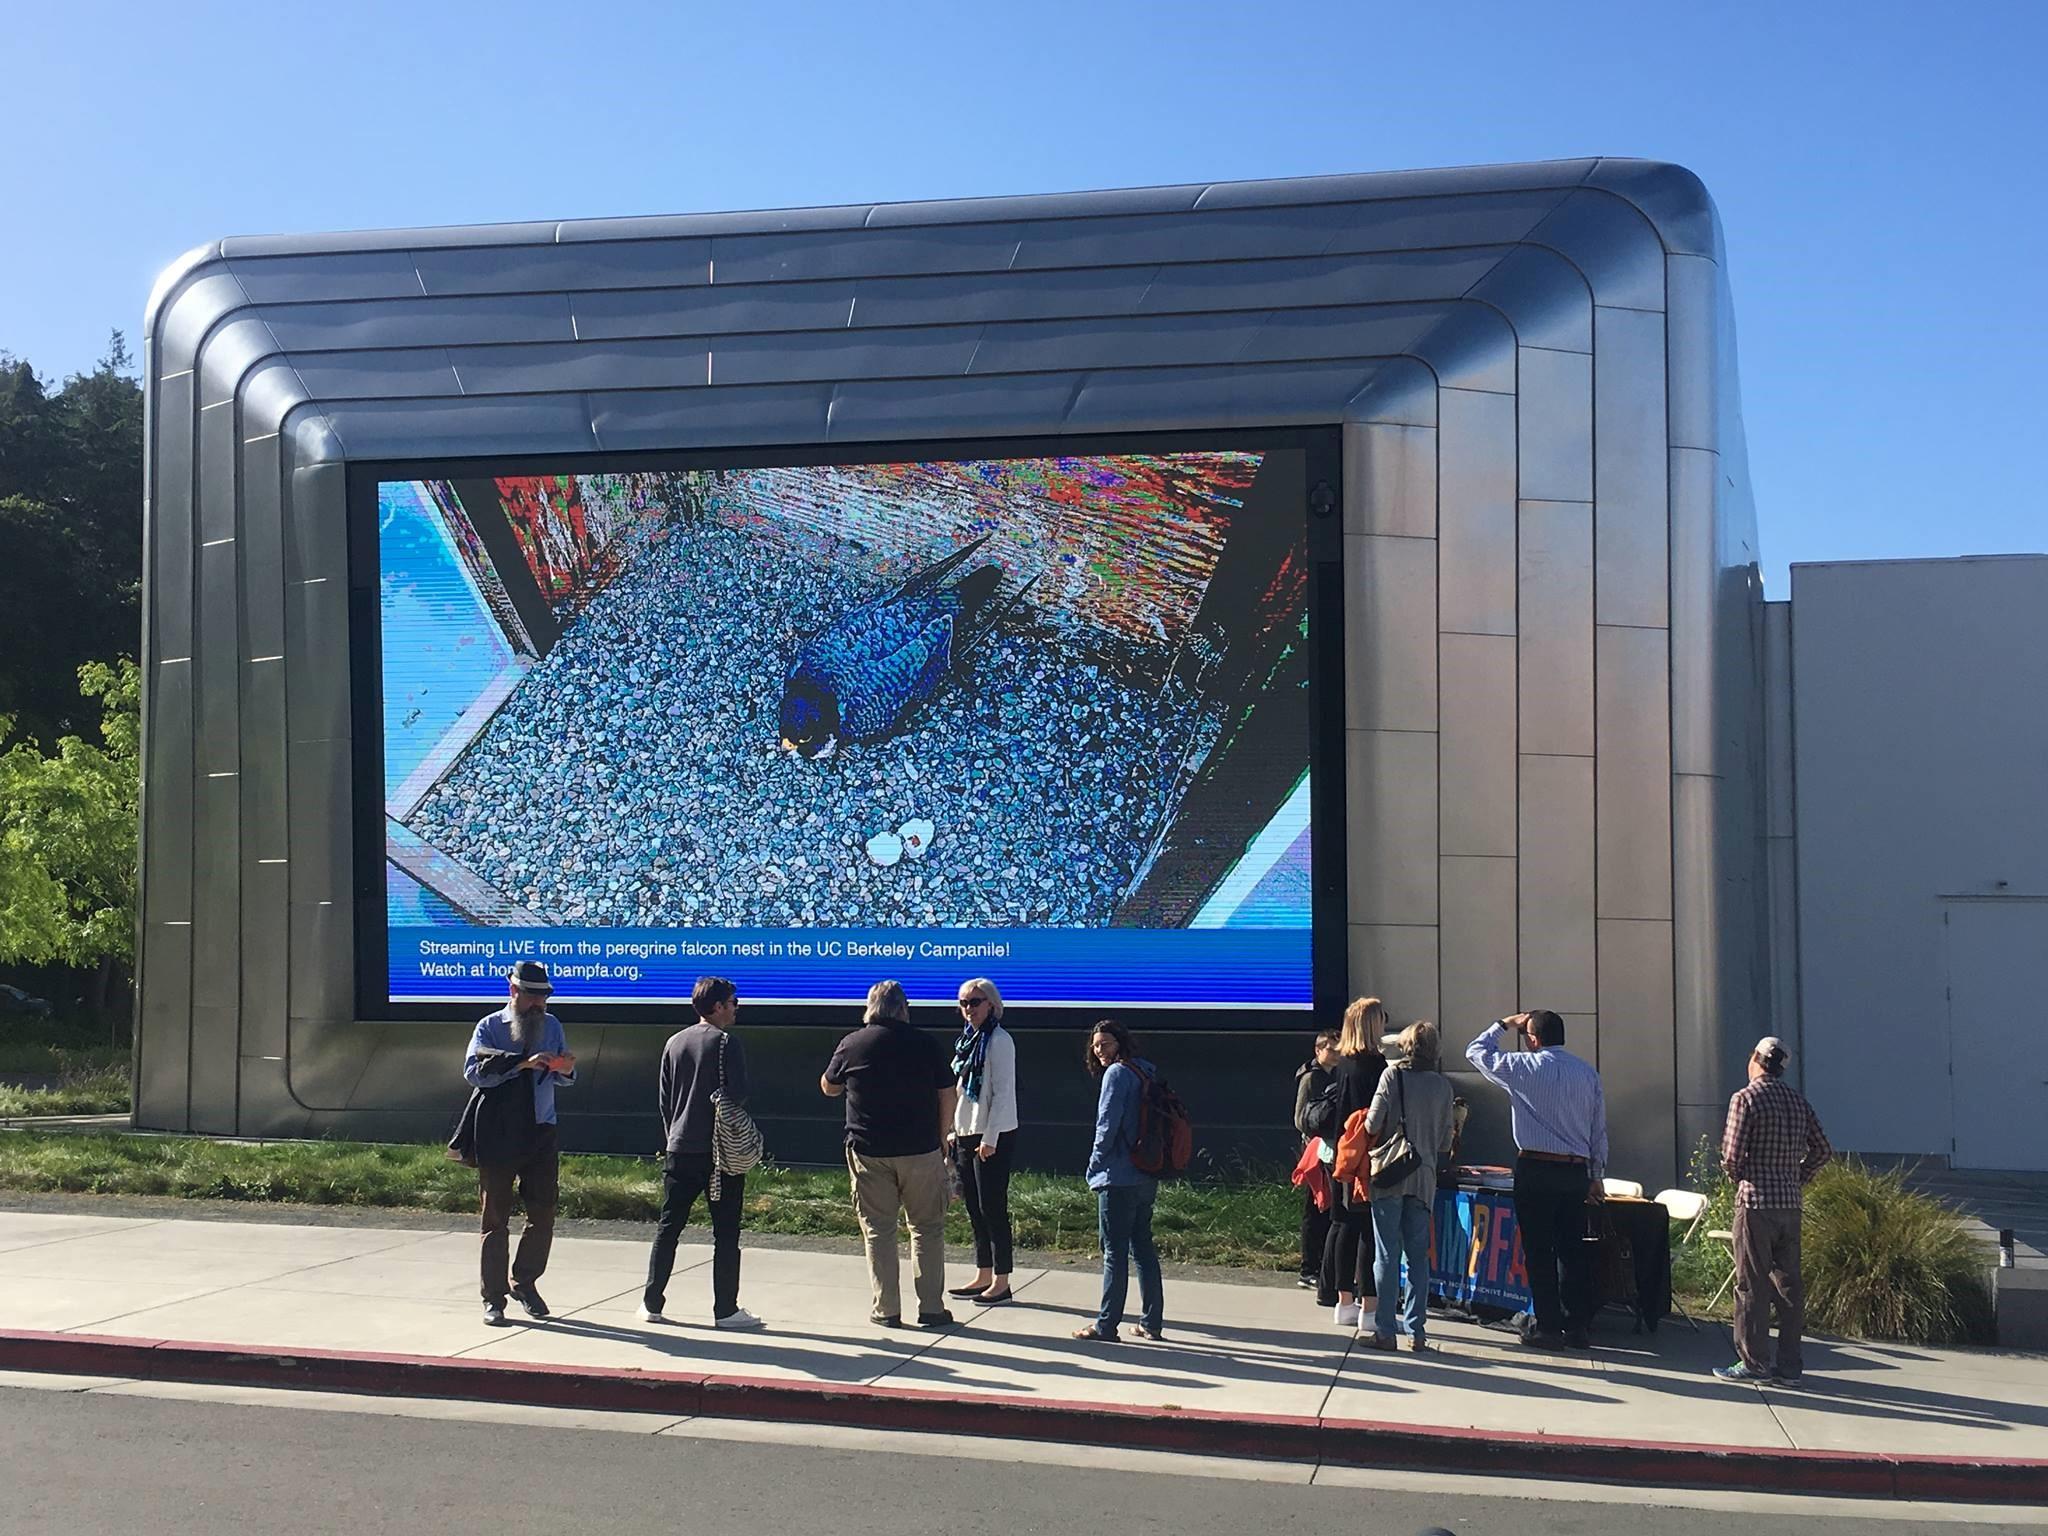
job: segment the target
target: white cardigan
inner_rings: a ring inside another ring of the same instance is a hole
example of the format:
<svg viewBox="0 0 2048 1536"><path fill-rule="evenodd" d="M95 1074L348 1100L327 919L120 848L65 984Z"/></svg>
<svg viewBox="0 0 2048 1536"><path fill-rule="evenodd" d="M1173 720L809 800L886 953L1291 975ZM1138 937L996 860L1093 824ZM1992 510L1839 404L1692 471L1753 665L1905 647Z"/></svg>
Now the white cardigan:
<svg viewBox="0 0 2048 1536"><path fill-rule="evenodd" d="M970 1100L963 1091L958 1095L954 1123L955 1135L979 1135L984 1145L996 1147L1002 1133L1016 1130L1019 1124L1016 1097L1016 1070L1014 1041L1007 1031L997 1024L992 1028L984 1063L981 1096Z"/></svg>

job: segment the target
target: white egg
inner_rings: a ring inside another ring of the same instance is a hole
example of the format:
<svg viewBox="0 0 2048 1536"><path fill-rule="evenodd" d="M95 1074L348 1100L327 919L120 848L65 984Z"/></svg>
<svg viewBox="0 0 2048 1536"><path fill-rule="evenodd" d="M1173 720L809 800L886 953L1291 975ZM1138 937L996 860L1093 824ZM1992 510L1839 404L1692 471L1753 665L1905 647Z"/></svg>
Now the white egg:
<svg viewBox="0 0 2048 1536"><path fill-rule="evenodd" d="M916 818L906 822L899 828L898 835L901 839L905 851L911 858L921 858L929 848L935 833L934 823L928 819Z"/></svg>
<svg viewBox="0 0 2048 1536"><path fill-rule="evenodd" d="M903 839L893 833L882 832L868 839L865 846L867 854L874 863L882 867L892 867L900 861L906 849Z"/></svg>

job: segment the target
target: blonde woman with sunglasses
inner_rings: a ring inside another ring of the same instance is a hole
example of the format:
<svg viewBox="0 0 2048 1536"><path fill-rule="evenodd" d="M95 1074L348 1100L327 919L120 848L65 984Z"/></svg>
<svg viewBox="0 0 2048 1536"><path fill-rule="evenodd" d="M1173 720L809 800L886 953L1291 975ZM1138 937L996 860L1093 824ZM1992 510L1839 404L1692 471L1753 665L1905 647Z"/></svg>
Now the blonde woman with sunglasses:
<svg viewBox="0 0 2048 1536"><path fill-rule="evenodd" d="M962 1026L952 1057L958 1092L948 1150L972 1229L977 1272L972 1281L951 1290L950 1295L992 1306L1012 1299L1013 1231L1007 1202L1017 1126L1015 1042L1001 1025L1002 997L993 981L976 977L959 987L957 1004Z"/></svg>

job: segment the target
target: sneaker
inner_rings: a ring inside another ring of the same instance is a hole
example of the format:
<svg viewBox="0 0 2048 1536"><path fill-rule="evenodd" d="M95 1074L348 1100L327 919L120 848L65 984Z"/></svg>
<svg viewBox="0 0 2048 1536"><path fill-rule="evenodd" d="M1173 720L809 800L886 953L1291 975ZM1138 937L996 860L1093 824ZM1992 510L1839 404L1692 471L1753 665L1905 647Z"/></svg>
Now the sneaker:
<svg viewBox="0 0 2048 1536"><path fill-rule="evenodd" d="M649 1308L643 1305L638 1312L639 1319L644 1323L653 1324L665 1324L670 1321L660 1310Z"/></svg>
<svg viewBox="0 0 2048 1536"><path fill-rule="evenodd" d="M503 1305L498 1303L486 1302L483 1308L483 1320L486 1325L497 1327L506 1326L507 1320Z"/></svg>
<svg viewBox="0 0 2048 1536"><path fill-rule="evenodd" d="M1715 1368L1713 1374L1720 1380L1738 1383L1759 1383L1770 1379L1767 1374L1753 1370L1744 1362L1739 1360L1728 1366Z"/></svg>
<svg viewBox="0 0 2048 1536"><path fill-rule="evenodd" d="M532 1319L546 1319L551 1315L550 1310L534 1286L530 1283L513 1285L511 1295Z"/></svg>
<svg viewBox="0 0 2048 1536"><path fill-rule="evenodd" d="M870 1323L877 1327L896 1328L903 1326L900 1314L877 1314L870 1314Z"/></svg>
<svg viewBox="0 0 2048 1536"><path fill-rule="evenodd" d="M1788 1372L1782 1369L1774 1369L1771 1378L1774 1383L1783 1386L1799 1386L1803 1380L1803 1371L1792 1371Z"/></svg>
<svg viewBox="0 0 2048 1536"><path fill-rule="evenodd" d="M1319 1276L1313 1273L1303 1273L1298 1276L1297 1283L1298 1287L1307 1290L1315 1290L1319 1288L1320 1282Z"/></svg>
<svg viewBox="0 0 2048 1536"><path fill-rule="evenodd" d="M714 1327L721 1329L750 1330L766 1327L763 1321L744 1308L736 1308L733 1312L714 1319Z"/></svg>
<svg viewBox="0 0 2048 1536"><path fill-rule="evenodd" d="M1362 1315L1362 1307L1356 1302L1348 1303L1338 1302L1333 1308L1333 1320L1337 1327L1354 1329L1359 1326Z"/></svg>
<svg viewBox="0 0 2048 1536"><path fill-rule="evenodd" d="M952 1312L943 1309L936 1312L920 1312L918 1319L918 1327L929 1328L951 1326L955 1321Z"/></svg>

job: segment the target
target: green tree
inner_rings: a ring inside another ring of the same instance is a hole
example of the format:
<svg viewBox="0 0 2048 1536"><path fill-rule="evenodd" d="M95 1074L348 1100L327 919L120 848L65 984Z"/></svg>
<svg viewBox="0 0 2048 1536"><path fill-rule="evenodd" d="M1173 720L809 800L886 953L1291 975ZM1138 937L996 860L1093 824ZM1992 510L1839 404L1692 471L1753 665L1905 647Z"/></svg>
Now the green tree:
<svg viewBox="0 0 2048 1536"><path fill-rule="evenodd" d="M64 965L95 972L94 1011L105 1018L114 984L132 968L135 919L140 731L140 678L136 664L123 657L112 664L89 662L77 673L80 694L101 704L100 745L66 735L48 755L31 741L17 741L0 756L0 961ZM11 723L0 716L0 742L11 734Z"/></svg>

